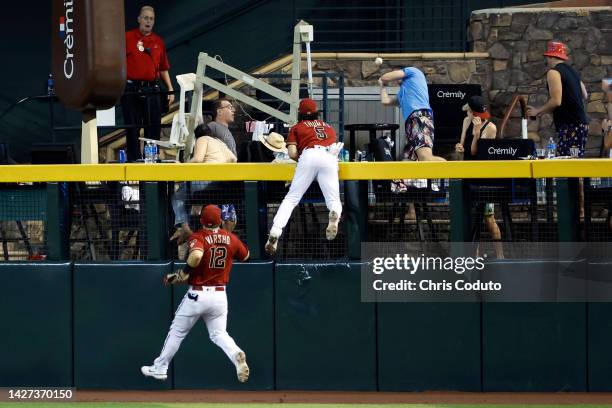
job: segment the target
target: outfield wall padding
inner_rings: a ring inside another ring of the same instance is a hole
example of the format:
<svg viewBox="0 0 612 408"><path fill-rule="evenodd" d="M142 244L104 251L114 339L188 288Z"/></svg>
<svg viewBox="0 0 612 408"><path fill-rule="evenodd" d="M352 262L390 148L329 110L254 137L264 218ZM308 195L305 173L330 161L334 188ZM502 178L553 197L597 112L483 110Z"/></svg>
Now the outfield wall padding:
<svg viewBox="0 0 612 408"><path fill-rule="evenodd" d="M379 391L411 391L444 390L478 392L481 388L481 359L480 350L481 312L479 303L378 303L377 308L378 368Z"/></svg>
<svg viewBox="0 0 612 408"><path fill-rule="evenodd" d="M612 392L612 302L594 302L588 304L588 373L589 391L600 392ZM589 279L592 285L598 285L600 290L604 284L606 288L606 293L610 293L610 289L612 285L612 261L606 262L592 262L588 264Z"/></svg>
<svg viewBox="0 0 612 408"><path fill-rule="evenodd" d="M160 352L171 320L172 310L171 288L165 288L162 284L163 276L171 270L171 262L160 263L90 264L74 264L74 331L75 387L82 388L125 389L170 389L173 381L158 381L151 378L146 378L141 374L140 367L144 365L151 365Z"/></svg>
<svg viewBox="0 0 612 408"><path fill-rule="evenodd" d="M587 346L586 342L587 326L586 302L565 303L561 302L507 302L505 303L483 303L482 321L483 329L483 391L488 392L506 391L511 392L527 392L586 391L587 365ZM496 268L493 276L512 276L513 271L530 271L541 276L550 276L560 269L557 261L520 261L516 260L490 264L486 268ZM584 261L576 261L576 267L583 267Z"/></svg>
<svg viewBox="0 0 612 408"><path fill-rule="evenodd" d="M2 313L2 328L0 332L0 387L21 386L41 386L70 387L73 382L72 349L72 294L71 275L72 271L70 263L22 263L0 263L0 309Z"/></svg>
<svg viewBox="0 0 612 408"><path fill-rule="evenodd" d="M174 360L174 387L180 389L201 388L208 389L248 390L274 390L274 303L273 282L274 268L272 262L250 262L234 264L227 287L228 307L227 331L237 344L246 354L251 374L247 383L238 383L235 368L222 350L209 340L207 328L202 320L198 321L182 344ZM174 309L178 307L188 289L185 285L174 286ZM207 292L194 292L205 297Z"/></svg>
<svg viewBox="0 0 612 408"><path fill-rule="evenodd" d="M374 303L362 303L360 297L360 263L300 264L276 264L275 278L276 318L276 389L335 390L377 390L376 365L376 315Z"/></svg>

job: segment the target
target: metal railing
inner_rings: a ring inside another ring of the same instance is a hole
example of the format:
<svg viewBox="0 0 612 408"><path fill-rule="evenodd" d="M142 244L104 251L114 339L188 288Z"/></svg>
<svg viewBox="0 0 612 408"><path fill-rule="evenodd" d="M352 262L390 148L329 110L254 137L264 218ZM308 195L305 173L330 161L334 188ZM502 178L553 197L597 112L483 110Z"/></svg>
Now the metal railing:
<svg viewBox="0 0 612 408"><path fill-rule="evenodd" d="M318 186L312 186L294 212L279 244L277 259L307 259L314 260L359 259L361 242L403 242L419 245L458 242L482 243L481 250L496 253L496 242L612 242L610 169L609 160L577 160L553 161L411 163L399 162L340 163L342 214L341 231L333 242L327 242L324 235L328 212ZM35 259L38 254L56 260L159 260L181 258L180 248L169 240L176 222L171 204L175 181L216 181L208 189L194 192L185 199L191 228L198 229L198 211L204 204L234 204L237 212L237 233L248 243L253 259L267 259L263 248L272 219L287 191L286 181L293 177L292 165L244 163L240 164L152 164L56 166L5 166L0 169L0 236L4 260ZM543 178L550 187L544 196L539 196L536 186ZM584 176L584 202L579 201L579 176ZM431 183L419 184L414 178L430 178L437 177ZM487 167L488 179L483 179L482 167ZM397 189L398 182L405 184L407 188ZM513 257L509 251L504 257Z"/></svg>

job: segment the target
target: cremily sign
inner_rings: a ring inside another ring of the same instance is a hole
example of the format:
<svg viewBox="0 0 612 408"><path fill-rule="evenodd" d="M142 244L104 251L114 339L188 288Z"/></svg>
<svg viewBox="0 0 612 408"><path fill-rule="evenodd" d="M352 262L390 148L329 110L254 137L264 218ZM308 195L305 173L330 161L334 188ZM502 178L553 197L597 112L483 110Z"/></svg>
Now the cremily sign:
<svg viewBox="0 0 612 408"><path fill-rule="evenodd" d="M65 54L63 65L63 72L66 79L70 79L74 73L74 55L73 51L74 45L73 16L73 0L64 2L64 12L62 16L60 16L59 23L59 32L64 44Z"/></svg>

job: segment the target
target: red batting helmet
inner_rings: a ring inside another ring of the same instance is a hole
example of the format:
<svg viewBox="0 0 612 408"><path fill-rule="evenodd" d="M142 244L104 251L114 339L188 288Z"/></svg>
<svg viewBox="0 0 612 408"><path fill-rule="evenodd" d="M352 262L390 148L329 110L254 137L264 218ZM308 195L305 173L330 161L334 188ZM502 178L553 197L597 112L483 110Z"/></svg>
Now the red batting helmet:
<svg viewBox="0 0 612 408"><path fill-rule="evenodd" d="M221 210L218 206L214 205L207 205L202 209L200 217L201 224L205 227L211 228L218 227L221 223Z"/></svg>
<svg viewBox="0 0 612 408"><path fill-rule="evenodd" d="M555 41L550 41L548 43L546 52L542 55L550 57L555 57L564 60L568 60L567 52L567 48L565 44L561 42Z"/></svg>
<svg viewBox="0 0 612 408"><path fill-rule="evenodd" d="M317 104L315 101L309 98L306 98L301 100L299 105L298 112L301 114L310 114L315 113L318 111Z"/></svg>

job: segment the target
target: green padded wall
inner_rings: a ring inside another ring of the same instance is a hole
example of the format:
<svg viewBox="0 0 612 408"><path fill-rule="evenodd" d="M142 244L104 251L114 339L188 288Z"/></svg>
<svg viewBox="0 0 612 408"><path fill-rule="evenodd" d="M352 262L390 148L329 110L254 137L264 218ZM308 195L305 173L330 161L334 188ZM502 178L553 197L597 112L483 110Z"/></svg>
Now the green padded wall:
<svg viewBox="0 0 612 408"><path fill-rule="evenodd" d="M228 303L228 317L227 332L245 352L250 370L250 377L247 383L239 383L236 377L236 371L233 364L229 361L223 351L210 341L206 327L202 320L197 322L182 344L174 359L174 388L200 388L250 390L274 390L274 317L273 262L251 262L234 264L227 289ZM187 285L174 286L174 309L178 307L187 290ZM198 292L201 297L206 292Z"/></svg>
<svg viewBox="0 0 612 408"><path fill-rule="evenodd" d="M72 350L72 335L71 316L72 310L71 263L22 263L0 263L0 308L3 318L0 334L0 387L15 386L48 386L64 387L73 385Z"/></svg>
<svg viewBox="0 0 612 408"><path fill-rule="evenodd" d="M134 389L168 389L172 387L170 370L168 380L164 382L144 377L139 369L143 365L151 365L162 347L172 315L171 289L162 286L162 277L171 270L171 263L146 263L74 264L74 330L75 386L79 388Z"/></svg>
<svg viewBox="0 0 612 408"><path fill-rule="evenodd" d="M376 390L376 316L374 303L362 303L360 299L360 263L346 264L277 264L275 273L276 341L276 389L360 390Z"/></svg>
<svg viewBox="0 0 612 408"><path fill-rule="evenodd" d="M587 377L587 315L585 302L563 303L511 302L507 303L483 303L483 391L586 391ZM543 267L557 269L557 262L507 261L493 265L487 268L497 268L495 277L504 274L511 276L513 271L522 271L531 270L535 273L541 273ZM551 288L542 286L542 290Z"/></svg>
<svg viewBox="0 0 612 408"><path fill-rule="evenodd" d="M481 391L481 357L480 353L481 341L480 333L481 313L479 303L380 303L377 308L378 326L378 375L380 391L417 391L434 390Z"/></svg>
<svg viewBox="0 0 612 408"><path fill-rule="evenodd" d="M603 302L599 303L588 303L588 391L607 392L612 391L612 341L612 302ZM612 266L612 262L594 262L588 264L589 277L594 285L607 285L607 293L610 293Z"/></svg>

